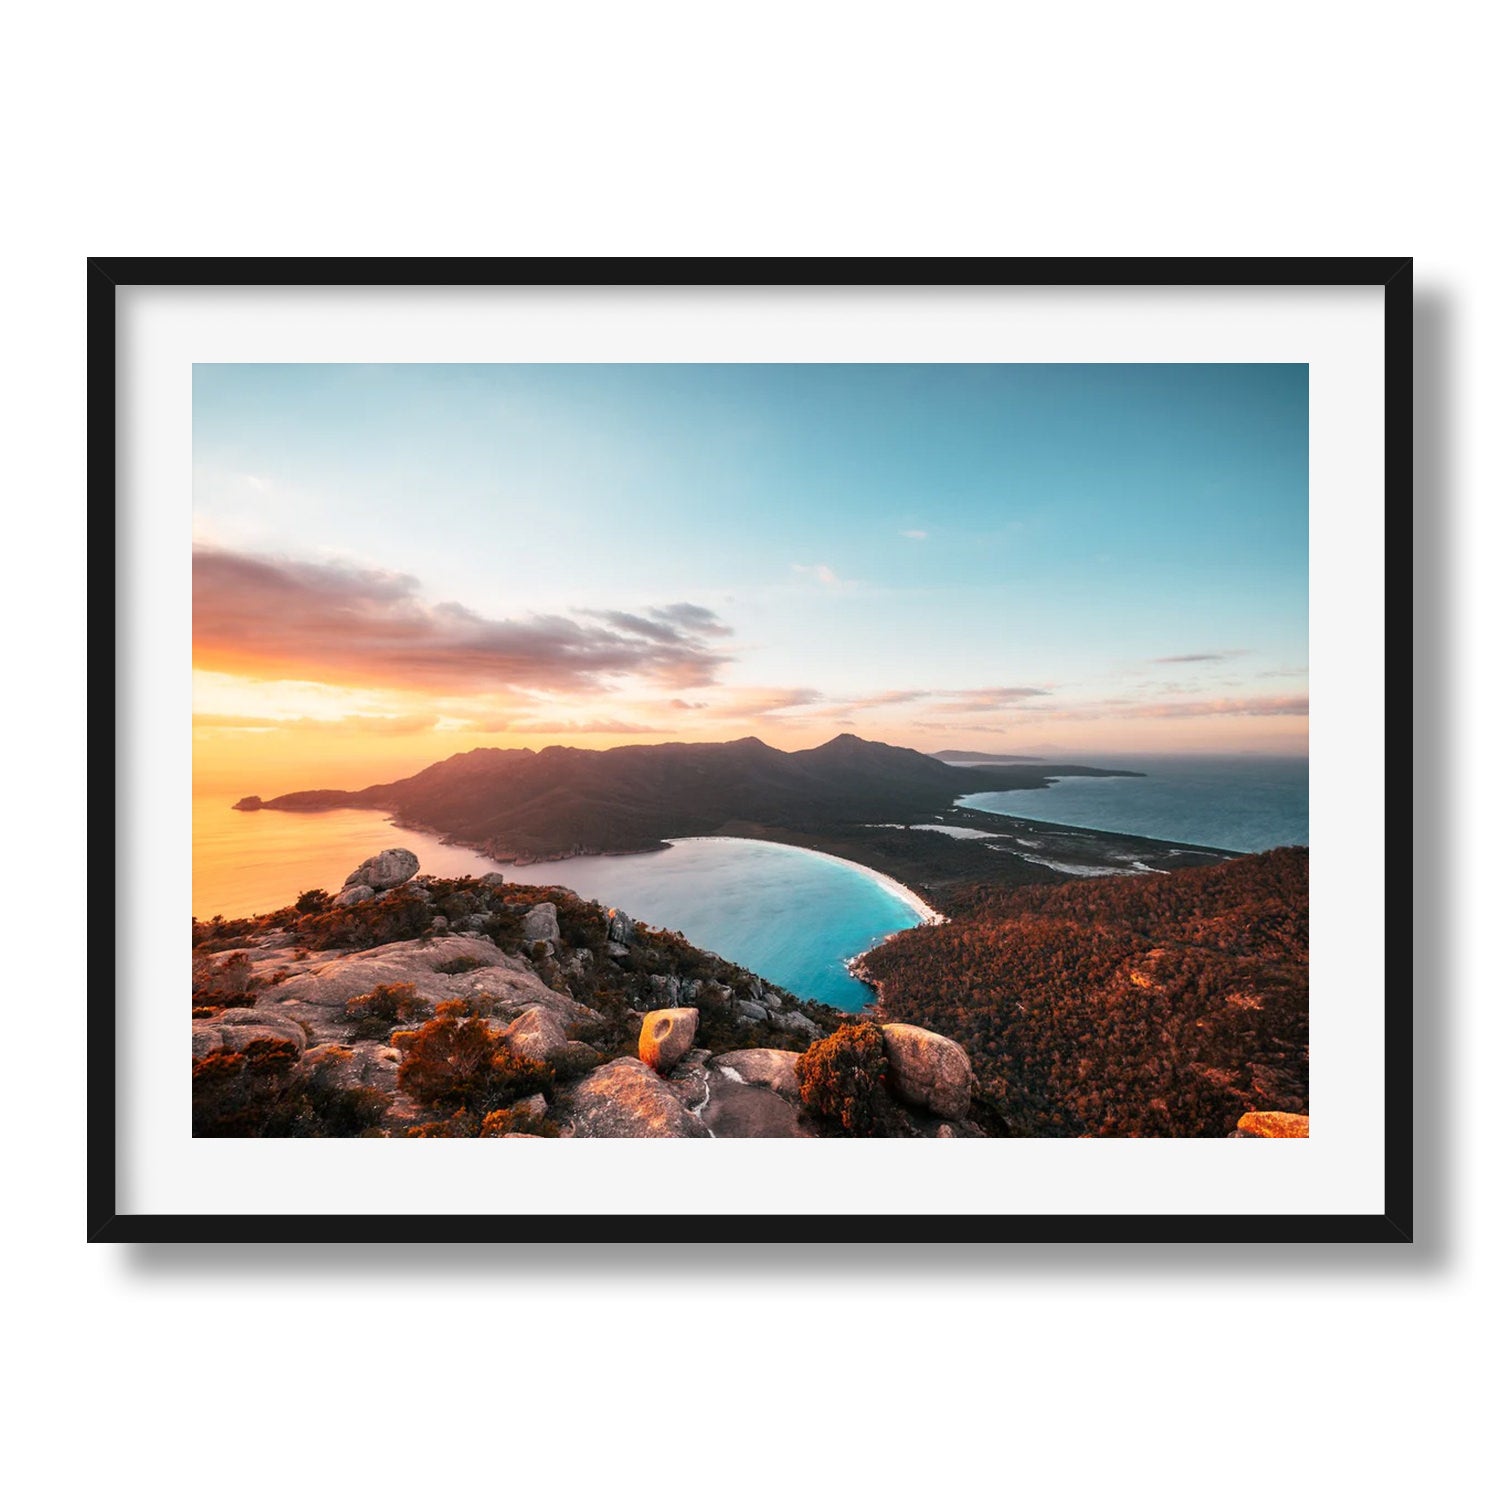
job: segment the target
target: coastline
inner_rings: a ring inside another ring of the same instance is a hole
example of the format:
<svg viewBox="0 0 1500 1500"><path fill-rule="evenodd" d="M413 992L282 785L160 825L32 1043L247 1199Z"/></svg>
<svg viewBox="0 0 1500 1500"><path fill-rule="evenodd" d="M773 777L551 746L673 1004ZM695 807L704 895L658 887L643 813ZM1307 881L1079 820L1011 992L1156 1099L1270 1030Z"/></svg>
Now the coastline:
<svg viewBox="0 0 1500 1500"><path fill-rule="evenodd" d="M949 921L946 916L928 903L916 892L880 871L854 861L817 849L785 844L772 840L747 838L731 835L705 835L666 840L666 844L697 843L765 844L780 848L794 847L813 857L845 866L866 875L889 894L894 896L919 916L919 925L937 925Z"/></svg>

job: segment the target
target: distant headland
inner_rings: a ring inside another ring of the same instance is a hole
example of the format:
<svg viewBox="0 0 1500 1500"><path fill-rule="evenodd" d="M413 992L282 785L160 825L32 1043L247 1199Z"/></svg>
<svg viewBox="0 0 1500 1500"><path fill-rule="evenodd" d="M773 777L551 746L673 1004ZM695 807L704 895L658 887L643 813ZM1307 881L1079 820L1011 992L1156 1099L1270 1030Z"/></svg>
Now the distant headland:
<svg viewBox="0 0 1500 1500"><path fill-rule="evenodd" d="M384 810L397 822L514 865L581 855L636 853L662 848L668 839L714 835L766 839L814 849L867 866L920 891L941 910L943 890L980 879L1008 884L1055 883L1079 867L1162 870L1219 862L1229 852L1072 828L955 807L956 798L974 792L1045 788L1060 776L1138 776L1140 772L1040 761L953 766L925 753L843 734L816 748L786 753L753 736L725 743L674 743L593 751L553 745L541 751L480 748L456 755L403 779L357 790L313 789L273 797L245 796L234 807L244 811L317 812L345 808Z"/></svg>

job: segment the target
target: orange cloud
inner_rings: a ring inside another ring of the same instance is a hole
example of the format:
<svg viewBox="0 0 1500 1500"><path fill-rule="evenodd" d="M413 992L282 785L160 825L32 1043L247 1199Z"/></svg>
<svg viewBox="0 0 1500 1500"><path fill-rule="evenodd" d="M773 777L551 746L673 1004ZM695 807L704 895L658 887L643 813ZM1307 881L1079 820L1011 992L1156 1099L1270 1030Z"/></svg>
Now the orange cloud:
<svg viewBox="0 0 1500 1500"><path fill-rule="evenodd" d="M427 604L418 596L416 579L406 574L243 554L201 544L194 549L194 661L199 668L257 678L294 678L434 693L487 693L517 687L599 692L614 678L639 677L680 689L710 684L728 656L708 643L729 634L729 628L702 605L674 604L640 614L613 612L584 621L555 614L516 620L490 620L456 603Z"/></svg>

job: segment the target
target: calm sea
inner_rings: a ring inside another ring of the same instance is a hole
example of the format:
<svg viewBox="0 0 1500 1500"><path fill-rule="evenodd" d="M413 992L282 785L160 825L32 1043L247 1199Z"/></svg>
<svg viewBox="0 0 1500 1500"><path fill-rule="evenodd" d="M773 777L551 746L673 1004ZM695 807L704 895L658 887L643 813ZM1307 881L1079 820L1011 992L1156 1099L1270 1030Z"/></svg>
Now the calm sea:
<svg viewBox="0 0 1500 1500"><path fill-rule="evenodd" d="M518 884L563 884L588 899L619 907L650 925L678 930L694 943L763 975L797 995L853 1011L871 1002L871 991L848 975L845 964L883 938L920 920L914 908L874 873L789 846L735 839L688 839L651 854L580 858L515 867L497 864L471 851L444 845L435 837L396 828L379 812L344 810L319 813L235 812L219 800L195 800L194 849L194 915L239 916L279 909L313 886L336 891L361 860L387 846L411 848L427 873L450 876L499 869Z"/></svg>
<svg viewBox="0 0 1500 1500"><path fill-rule="evenodd" d="M1055 823L1249 852L1308 842L1308 763L1306 757L1239 756L1109 757L1099 764L1145 773L1142 778L1063 777L1046 789L973 794L959 799L963 805Z"/></svg>

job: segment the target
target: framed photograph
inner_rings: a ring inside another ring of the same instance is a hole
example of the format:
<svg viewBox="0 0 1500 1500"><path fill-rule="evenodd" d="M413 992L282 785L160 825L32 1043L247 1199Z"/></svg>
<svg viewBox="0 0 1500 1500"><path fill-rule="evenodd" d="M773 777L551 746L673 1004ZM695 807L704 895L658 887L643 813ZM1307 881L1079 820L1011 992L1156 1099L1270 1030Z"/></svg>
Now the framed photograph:
<svg viewBox="0 0 1500 1500"><path fill-rule="evenodd" d="M96 602L90 630L94 721L115 723L113 764L95 736L90 799L115 865L115 944L90 955L88 1237L100 1241L1404 1242L1413 1239L1411 869L1412 266L1410 260L96 260L89 262L90 556Z"/></svg>

